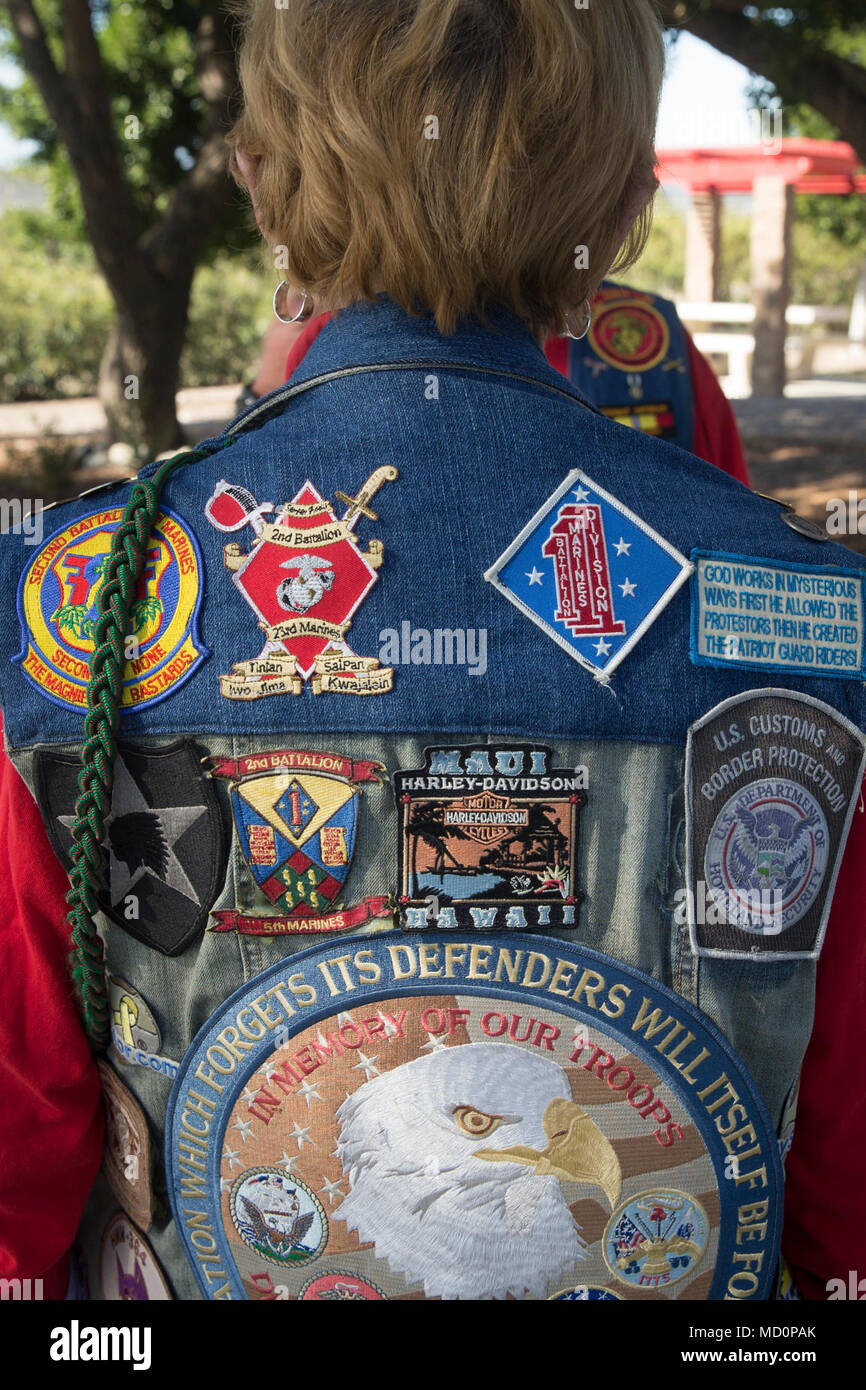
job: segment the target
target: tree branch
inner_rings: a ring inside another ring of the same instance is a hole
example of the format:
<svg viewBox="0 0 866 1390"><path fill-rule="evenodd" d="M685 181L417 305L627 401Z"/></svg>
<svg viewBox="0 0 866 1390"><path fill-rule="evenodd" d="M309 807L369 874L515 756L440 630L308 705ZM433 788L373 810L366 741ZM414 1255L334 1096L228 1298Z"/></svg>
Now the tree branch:
<svg viewBox="0 0 866 1390"><path fill-rule="evenodd" d="M866 162L866 69L830 52L807 43L799 26L781 26L748 18L742 14L742 5L733 0L713 0L712 7L696 9L694 5L668 0L660 6L666 23L673 27L687 30L774 83L784 99L808 104L823 114Z"/></svg>

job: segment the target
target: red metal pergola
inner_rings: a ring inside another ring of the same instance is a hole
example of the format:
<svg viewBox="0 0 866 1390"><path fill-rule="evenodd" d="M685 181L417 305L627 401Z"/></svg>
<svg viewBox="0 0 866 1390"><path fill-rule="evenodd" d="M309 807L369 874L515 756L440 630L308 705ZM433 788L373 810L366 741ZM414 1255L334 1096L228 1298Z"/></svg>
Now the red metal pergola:
<svg viewBox="0 0 866 1390"><path fill-rule="evenodd" d="M751 191L757 177L771 176L782 179L798 193L845 194L866 193L866 173L860 171L860 162L852 147L843 142L802 138L783 140L750 146L719 148L668 149L658 151L657 173L662 184L676 182L695 192L746 193Z"/></svg>

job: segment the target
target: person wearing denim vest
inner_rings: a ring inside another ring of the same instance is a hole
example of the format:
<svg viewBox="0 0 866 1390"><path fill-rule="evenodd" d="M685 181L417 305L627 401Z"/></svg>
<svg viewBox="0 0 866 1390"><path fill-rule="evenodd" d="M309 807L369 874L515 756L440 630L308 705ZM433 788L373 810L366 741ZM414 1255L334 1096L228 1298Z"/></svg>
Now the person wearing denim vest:
<svg viewBox="0 0 866 1390"><path fill-rule="evenodd" d="M162 488L129 607L97 923L104 948L111 1045L99 1064L109 1134L98 1178L93 1064L85 1062L58 976L59 866L43 867L40 910L27 919L24 850L11 865L10 927L55 961L42 998L56 1000L52 1076L66 1079L66 1102L44 1107L38 1144L15 1125L3 1240L21 1269L60 1262L78 1224L79 1278L95 1299L767 1299L777 1296L786 1154L814 1015L821 947L855 968L854 937L829 914L834 890L846 893L864 753L863 561L708 464L606 418L548 364L534 328L510 308L492 303L448 326L378 290L339 306L290 380L166 472L161 465L56 508L38 548L14 534L1 547L8 604L0 631L8 825L28 825L34 797L57 859L69 870L98 588L124 507L158 478ZM9 1098L23 1073L35 1097L54 1095L33 1055L31 1001L11 1004ZM51 1126L80 1148L65 1202L45 1151ZM39 1225L33 1182L58 1213L50 1239ZM11 1213L12 1199L34 1211L33 1244ZM631 8L633 53L648 40ZM810 1232L802 1198L792 1219Z"/></svg>

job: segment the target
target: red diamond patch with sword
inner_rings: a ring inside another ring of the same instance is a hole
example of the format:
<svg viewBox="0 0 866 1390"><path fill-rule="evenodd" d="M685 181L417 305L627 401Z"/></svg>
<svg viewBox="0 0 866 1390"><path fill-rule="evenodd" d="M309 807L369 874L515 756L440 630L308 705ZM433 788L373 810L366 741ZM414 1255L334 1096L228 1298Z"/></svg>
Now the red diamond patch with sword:
<svg viewBox="0 0 866 1390"><path fill-rule="evenodd" d="M323 498L308 479L290 502L278 509L269 503L260 505L246 488L220 481L204 512L215 529L233 533L249 524L255 533L252 548L245 554L235 541L224 547L224 561L236 585L257 616L266 641L259 656L236 664L230 673L219 676L222 693L226 698L248 700L279 694L301 694L305 682L311 679L314 694L329 692L365 695L386 693L393 688L393 668L382 668L377 658L358 657L345 639L353 616L377 580L384 552L381 541L372 540L363 552L353 531L359 517L378 519L368 504L381 487L398 476L396 467L377 468L355 499L337 491L336 495L348 508L339 519L331 502ZM275 521L265 521L266 514L277 512Z"/></svg>

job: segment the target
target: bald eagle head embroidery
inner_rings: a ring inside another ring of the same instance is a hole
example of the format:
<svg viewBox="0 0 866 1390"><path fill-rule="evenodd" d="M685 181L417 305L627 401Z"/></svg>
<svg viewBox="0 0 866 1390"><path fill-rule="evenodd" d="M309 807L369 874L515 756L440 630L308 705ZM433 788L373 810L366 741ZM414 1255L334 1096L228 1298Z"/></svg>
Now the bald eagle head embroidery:
<svg viewBox="0 0 866 1390"><path fill-rule="evenodd" d="M346 1100L337 1111L341 1126L339 1152L352 1189L334 1214L411 1283L423 1283L427 1297L476 1300L547 1295L549 1282L569 1273L585 1257L585 1244L568 1205L587 1193L579 1188L599 1187L610 1209L615 1206L621 1187L621 1168L613 1148L589 1116L573 1101L566 1074L555 1062L506 1044L468 1044L444 1049L371 1079Z"/></svg>

